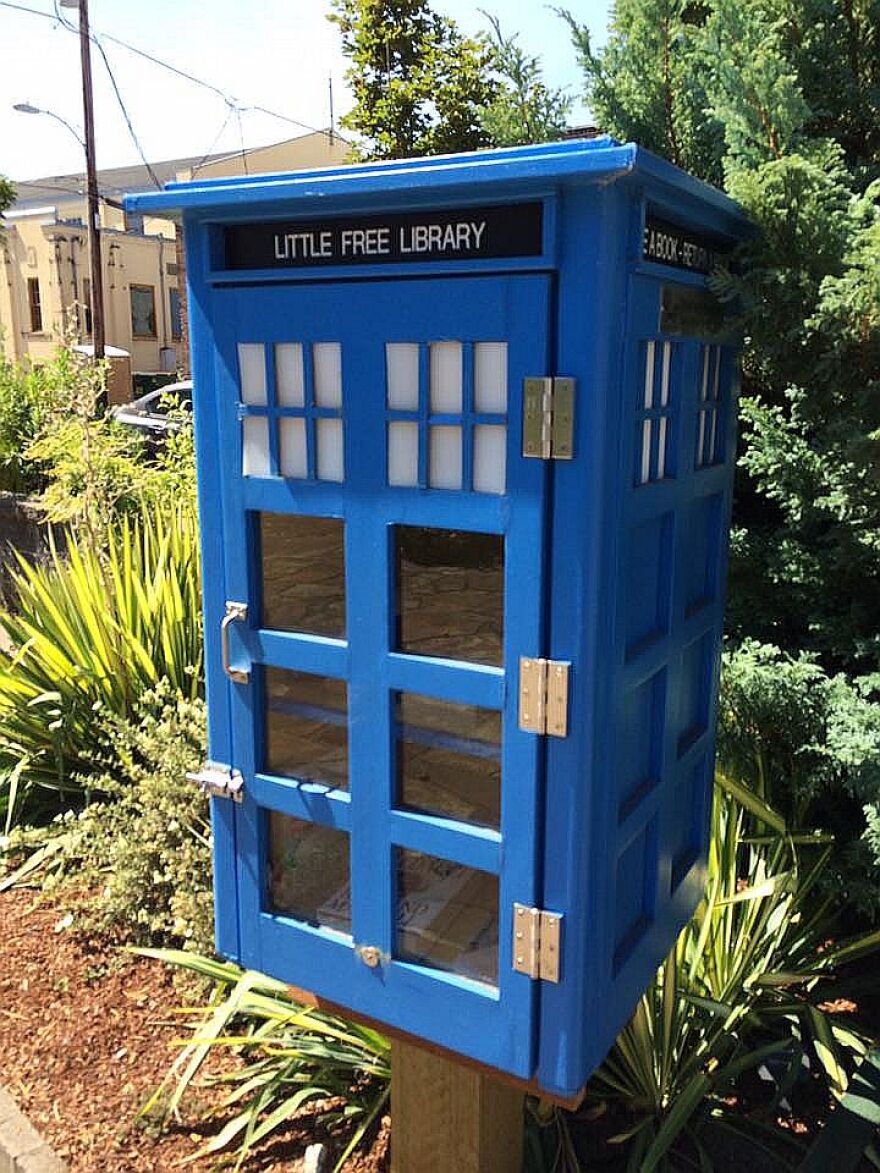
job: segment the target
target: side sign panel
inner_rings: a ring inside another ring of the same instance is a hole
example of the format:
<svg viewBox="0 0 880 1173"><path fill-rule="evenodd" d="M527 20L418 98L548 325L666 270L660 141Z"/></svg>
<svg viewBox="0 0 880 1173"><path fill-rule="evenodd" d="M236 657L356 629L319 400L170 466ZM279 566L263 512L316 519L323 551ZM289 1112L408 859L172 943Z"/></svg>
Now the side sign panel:
<svg viewBox="0 0 880 1173"><path fill-rule="evenodd" d="M713 241L698 233L649 216L645 224L642 249L642 260L703 274L707 274L723 260L723 255Z"/></svg>

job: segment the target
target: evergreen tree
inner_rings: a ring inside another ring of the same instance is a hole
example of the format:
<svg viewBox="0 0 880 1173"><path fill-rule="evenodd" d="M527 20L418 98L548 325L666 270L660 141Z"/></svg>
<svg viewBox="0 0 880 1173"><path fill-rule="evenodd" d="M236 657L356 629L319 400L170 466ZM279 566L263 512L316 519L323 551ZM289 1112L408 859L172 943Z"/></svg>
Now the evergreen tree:
<svg viewBox="0 0 880 1173"><path fill-rule="evenodd" d="M634 139L724 188L750 212L761 233L742 251L740 273L716 275L713 286L722 297L740 299L745 331L742 448L735 511L728 627L734 643L752 636L797 658L808 653L840 689L849 678L853 710L868 696L880 715L880 266L880 181L880 0L617 0L607 47L593 53L586 31L568 16L585 71L589 99L599 125L622 139ZM880 785L872 795L861 788L848 810L864 828L863 805L880 865ZM845 749L829 746L828 754L840 753L837 785L846 791ZM873 875L880 903L880 867ZM840 789L834 801L847 806Z"/></svg>
<svg viewBox="0 0 880 1173"><path fill-rule="evenodd" d="M426 0L334 0L330 18L341 30L343 51L352 63L345 75L356 100L352 111L341 120L341 125L364 138L358 149L363 158L390 159L471 150L489 145L490 138L481 121L482 110L491 104L498 87L491 77L492 55L488 43L463 37L452 20L433 11Z"/></svg>
<svg viewBox="0 0 880 1173"><path fill-rule="evenodd" d="M482 115L482 124L494 146L508 146L555 140L563 137L572 102L564 89L548 87L543 80L543 73L539 58L524 53L516 35L505 36L498 19L488 12L483 12L491 28L492 61L499 83L494 99Z"/></svg>

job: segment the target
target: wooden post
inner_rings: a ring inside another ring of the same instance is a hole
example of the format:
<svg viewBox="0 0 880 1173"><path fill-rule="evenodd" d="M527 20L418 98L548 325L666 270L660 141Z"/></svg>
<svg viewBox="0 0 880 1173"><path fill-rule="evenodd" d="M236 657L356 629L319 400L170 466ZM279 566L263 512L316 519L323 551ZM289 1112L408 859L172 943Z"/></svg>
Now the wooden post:
<svg viewBox="0 0 880 1173"><path fill-rule="evenodd" d="M521 1173L523 1156L524 1092L450 1059L400 1041L393 1041L391 1096L392 1130L391 1147L392 1173Z"/></svg>

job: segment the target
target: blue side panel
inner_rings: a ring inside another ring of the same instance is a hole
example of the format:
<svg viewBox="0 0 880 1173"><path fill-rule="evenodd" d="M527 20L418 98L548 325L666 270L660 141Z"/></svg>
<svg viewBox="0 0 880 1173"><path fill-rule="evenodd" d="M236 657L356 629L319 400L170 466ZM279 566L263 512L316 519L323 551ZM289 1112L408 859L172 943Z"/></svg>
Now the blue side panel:
<svg viewBox="0 0 880 1173"><path fill-rule="evenodd" d="M659 278L633 277L621 387L623 406L619 470L618 553L613 565L614 615L613 655L607 669L611 702L605 776L599 789L609 797L607 833L595 850L607 854L607 913L599 985L605 991L606 1029L591 1037L589 1070L598 1064L695 908L703 888L714 762L714 736L734 447L734 352L710 336L667 334L659 326L662 287L679 284L675 271Z"/></svg>
<svg viewBox="0 0 880 1173"><path fill-rule="evenodd" d="M216 570L224 565L225 539L218 487L222 474L218 408L215 393L215 355L209 305L210 293L205 281L209 261L205 232L193 226L187 238L187 275L191 354L194 385L194 428L199 475L198 479L202 575L203 615L206 628L205 651L206 695L208 710L208 751L210 760L228 764L232 762L229 698L216 638L211 638L211 627L218 624L224 608L224 579ZM213 879L215 906L215 936L218 953L235 960L239 959L236 836L234 805L227 801L211 799L211 819L213 839Z"/></svg>

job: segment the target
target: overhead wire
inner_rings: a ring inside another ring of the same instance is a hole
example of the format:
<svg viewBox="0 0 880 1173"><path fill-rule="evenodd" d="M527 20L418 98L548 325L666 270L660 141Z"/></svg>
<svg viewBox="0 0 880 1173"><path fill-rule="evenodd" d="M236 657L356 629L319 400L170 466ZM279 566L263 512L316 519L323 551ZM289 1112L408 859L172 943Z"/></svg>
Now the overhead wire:
<svg viewBox="0 0 880 1173"><path fill-rule="evenodd" d="M105 65L115 96L128 129L130 136L151 179L157 190L161 190L162 186L142 147L137 135L106 53L98 36L93 34L89 38L97 48ZM62 25L71 31L79 31L72 23L67 20L61 11L58 0L54 0L54 5L57 18Z"/></svg>
<svg viewBox="0 0 880 1173"><path fill-rule="evenodd" d="M332 138L332 132L326 128L320 128L267 107L260 105L243 104L219 87L144 50L108 33L102 32L98 34L90 29L90 38L97 43L97 37L117 45L190 82L214 93L219 96L228 104L235 106L243 113L252 111L264 114L313 133L317 133ZM0 0L0 6L59 22L68 31L78 32L75 26L61 18L48 12L17 3L12 0Z"/></svg>
<svg viewBox="0 0 880 1173"><path fill-rule="evenodd" d="M221 125L220 129L208 149L197 163L192 169L193 177L199 172L213 151L223 134L236 108L230 103L227 110L225 118Z"/></svg>

